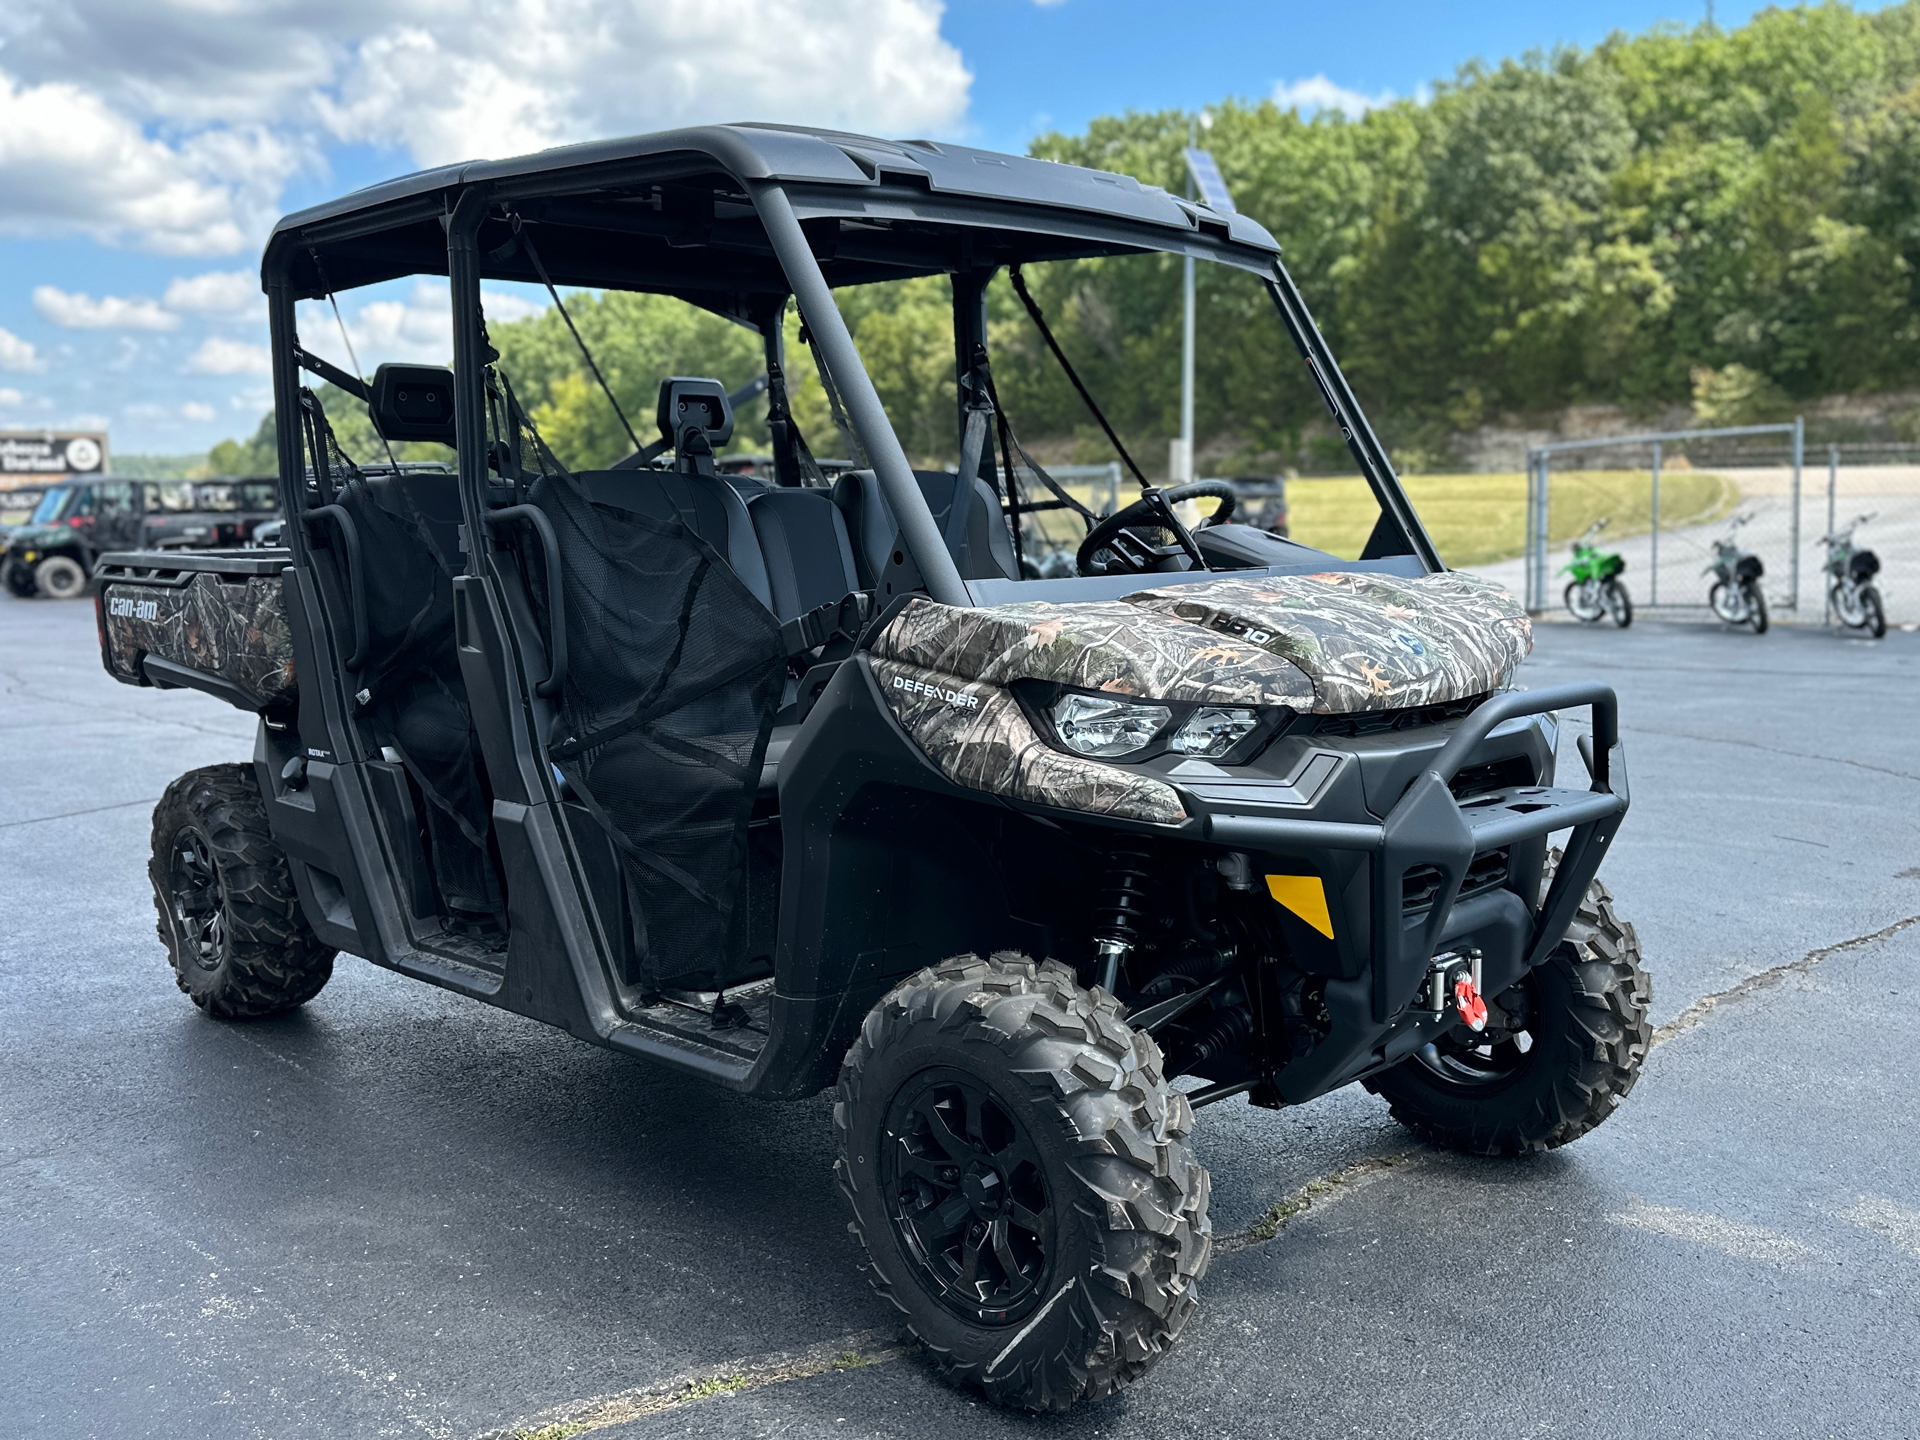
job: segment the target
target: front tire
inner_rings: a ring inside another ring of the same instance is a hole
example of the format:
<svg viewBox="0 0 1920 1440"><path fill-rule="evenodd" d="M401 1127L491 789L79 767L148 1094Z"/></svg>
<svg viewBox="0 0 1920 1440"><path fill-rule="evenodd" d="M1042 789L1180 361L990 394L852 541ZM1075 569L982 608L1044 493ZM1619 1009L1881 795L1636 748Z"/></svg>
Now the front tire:
<svg viewBox="0 0 1920 1440"><path fill-rule="evenodd" d="M1010 1407L1058 1411L1138 1379L1165 1355L1198 1304L1197 1284L1210 1262L1209 1177L1184 1140L1193 1125L1190 1105L1162 1078L1160 1050L1149 1036L1128 1029L1112 996L1083 988L1067 967L1001 952L988 959L960 956L903 981L869 1013L840 1073L834 1115L841 1147L835 1175L854 1212L851 1229L865 1247L873 1287L903 1311L942 1374Z"/></svg>
<svg viewBox="0 0 1920 1440"><path fill-rule="evenodd" d="M1567 609L1577 619L1587 624L1597 623L1605 614L1604 602L1591 595L1588 582L1576 581L1567 586L1562 596Z"/></svg>
<svg viewBox="0 0 1920 1440"><path fill-rule="evenodd" d="M1564 938L1545 962L1488 1005L1493 1015L1482 1036L1463 1030L1364 1082L1367 1088L1387 1100L1394 1119L1434 1145L1478 1155L1514 1155L1558 1147L1586 1135L1610 1116L1632 1089L1651 1043L1650 983L1633 926L1617 919L1607 889L1597 879L1591 883Z"/></svg>
<svg viewBox="0 0 1920 1440"><path fill-rule="evenodd" d="M34 572L34 580L39 593L54 599L73 599L83 594L87 584L87 572L79 562L68 556L52 556L40 562Z"/></svg>
<svg viewBox="0 0 1920 1440"><path fill-rule="evenodd" d="M316 996L331 976L335 952L315 937L300 908L284 854L272 836L252 766L229 764L189 771L170 786L155 809L150 870L158 918L158 931L181 990L209 1015L228 1020L264 1017L297 1007Z"/></svg>
<svg viewBox="0 0 1920 1440"><path fill-rule="evenodd" d="M8 558L0 564L0 581L11 594L18 598L31 599L38 593L31 569Z"/></svg>
<svg viewBox="0 0 1920 1440"><path fill-rule="evenodd" d="M1765 635L1769 627L1769 617L1766 602L1763 594L1758 587L1748 587L1744 590L1748 609L1748 618L1756 635Z"/></svg>

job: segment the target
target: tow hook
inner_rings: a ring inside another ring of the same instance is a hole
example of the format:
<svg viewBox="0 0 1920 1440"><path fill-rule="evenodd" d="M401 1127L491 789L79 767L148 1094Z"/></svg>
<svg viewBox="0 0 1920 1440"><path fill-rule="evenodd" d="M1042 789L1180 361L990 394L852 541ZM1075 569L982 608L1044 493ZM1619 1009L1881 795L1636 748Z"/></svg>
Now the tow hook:
<svg viewBox="0 0 1920 1440"><path fill-rule="evenodd" d="M1446 952L1433 958L1430 966L1427 991L1427 1010L1433 1019L1442 1019L1451 1008L1468 1028L1477 1033L1485 1029L1488 1018L1488 1006L1481 992L1482 953L1476 948L1457 952Z"/></svg>

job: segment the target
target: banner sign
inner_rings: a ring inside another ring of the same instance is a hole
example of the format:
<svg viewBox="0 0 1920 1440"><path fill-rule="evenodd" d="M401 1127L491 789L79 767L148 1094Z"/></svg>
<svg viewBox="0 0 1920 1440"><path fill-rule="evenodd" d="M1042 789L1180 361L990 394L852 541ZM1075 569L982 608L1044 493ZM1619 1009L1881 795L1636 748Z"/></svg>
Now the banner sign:
<svg viewBox="0 0 1920 1440"><path fill-rule="evenodd" d="M0 431L0 477L29 476L97 475L105 472L107 455L107 436L100 432L70 433L42 431Z"/></svg>

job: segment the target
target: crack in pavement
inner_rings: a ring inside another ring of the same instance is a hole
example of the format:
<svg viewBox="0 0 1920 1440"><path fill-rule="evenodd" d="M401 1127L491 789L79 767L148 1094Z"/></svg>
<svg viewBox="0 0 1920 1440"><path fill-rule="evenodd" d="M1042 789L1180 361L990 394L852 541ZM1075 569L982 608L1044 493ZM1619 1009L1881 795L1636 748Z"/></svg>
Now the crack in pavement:
<svg viewBox="0 0 1920 1440"><path fill-rule="evenodd" d="M483 1433L474 1440L563 1440L716 1396L901 1358L919 1351L919 1341L889 1330L861 1332L795 1352L778 1352L679 1375L657 1384L566 1405L529 1421ZM1297 1186L1244 1229L1214 1239L1215 1256L1232 1254L1271 1241L1308 1211L1320 1211L1424 1157L1441 1153L1429 1145L1363 1157ZM1804 974L1832 955L1874 944L1920 923L1918 913L1871 932L1813 949L1799 959L1755 974L1729 988L1697 999L1673 1020L1655 1030L1649 1050L1698 1025L1718 1007L1774 987L1793 974ZM1732 1222L1639 1204L1637 1211L1612 1217L1616 1221L1696 1240L1701 1224L1719 1226L1705 1242L1727 1249L1730 1234L1752 1250L1753 1236L1763 1234L1776 1248L1797 1243ZM1881 1210L1863 1206L1860 1214L1843 1217L1870 1228L1900 1230L1899 1243L1920 1246L1920 1216L1901 1211L1896 1227Z"/></svg>
<svg viewBox="0 0 1920 1440"><path fill-rule="evenodd" d="M1366 1157L1308 1181L1277 1202L1244 1230L1216 1239L1213 1246L1216 1255L1229 1254L1273 1239L1295 1218L1318 1205L1321 1209L1344 1194L1362 1188L1423 1153L1418 1147Z"/></svg>
<svg viewBox="0 0 1920 1440"><path fill-rule="evenodd" d="M687 1371L654 1384L567 1404L527 1420L484 1432L474 1440L562 1440L678 1408L702 1400L824 1374L882 1364L919 1352L920 1342L895 1330L880 1329L858 1332L796 1351L768 1353L719 1366Z"/></svg>
<svg viewBox="0 0 1920 1440"><path fill-rule="evenodd" d="M158 797L149 797L74 811L10 821L0 822L0 829L13 828L100 813L136 806L158 804Z"/></svg>
<svg viewBox="0 0 1920 1440"><path fill-rule="evenodd" d="M1718 744L1750 749L1791 758L1837 764L1920 783L1920 775L1849 758L1832 756L1806 750L1771 745L1728 735L1706 735L1686 731L1657 729L1651 727L1622 725L1620 731L1622 735L1638 735L1687 740L1705 744ZM1580 718L1564 718L1561 725L1572 735L1590 734L1590 723Z"/></svg>
<svg viewBox="0 0 1920 1440"><path fill-rule="evenodd" d="M1724 990L1700 997L1674 1018L1654 1031L1650 1050L1698 1025L1720 1005L1740 1000L1776 986L1791 976L1808 972L1831 955L1866 946L1888 938L1920 923L1920 913L1899 920L1870 933L1848 938L1810 951L1800 958L1757 973Z"/></svg>

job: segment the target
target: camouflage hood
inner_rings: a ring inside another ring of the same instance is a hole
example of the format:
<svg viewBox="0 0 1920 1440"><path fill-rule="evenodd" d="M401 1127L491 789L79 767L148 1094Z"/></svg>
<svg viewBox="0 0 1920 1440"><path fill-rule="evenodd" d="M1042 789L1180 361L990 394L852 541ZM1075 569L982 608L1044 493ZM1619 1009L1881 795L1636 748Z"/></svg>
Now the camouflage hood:
<svg viewBox="0 0 1920 1440"><path fill-rule="evenodd" d="M1295 665L1313 684L1315 713L1347 713L1443 703L1489 692L1505 682L1532 647L1531 625L1524 609L1502 586L1458 571L1406 578L1366 573L1329 572L1310 575L1223 580L1138 592L1124 602L1249 644Z"/></svg>
<svg viewBox="0 0 1920 1440"><path fill-rule="evenodd" d="M1488 692L1503 683L1532 646L1529 618L1505 589L1473 576L1451 571L1409 578L1331 571L1317 575L1220 580L1138 592L1119 601L1064 604L1029 602L973 610L912 601L875 640L873 655L972 682L1000 685L1026 678L1159 699L1227 704L1286 705L1305 712L1346 713L1440 703Z"/></svg>

